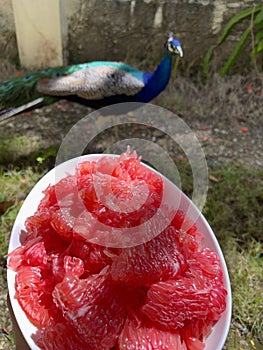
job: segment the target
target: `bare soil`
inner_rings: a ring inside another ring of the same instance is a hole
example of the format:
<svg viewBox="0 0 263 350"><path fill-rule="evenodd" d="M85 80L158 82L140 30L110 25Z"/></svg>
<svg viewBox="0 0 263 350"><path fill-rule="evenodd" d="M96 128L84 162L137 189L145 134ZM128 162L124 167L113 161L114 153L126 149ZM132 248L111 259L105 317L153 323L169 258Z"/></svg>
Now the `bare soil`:
<svg viewBox="0 0 263 350"><path fill-rule="evenodd" d="M221 165L236 162L240 162L249 167L261 167L263 163L263 144L262 140L263 120L263 77L252 74L245 76L234 76L223 79L215 77L206 85L194 82L188 78L178 77L171 81L167 89L156 99L152 103L163 107L181 117L197 136L203 148L209 166ZM71 128L82 118L92 112L90 108L61 100L57 103L12 118L0 124L0 141L12 141L12 145L16 148L10 160L7 156L8 151L3 155L0 150L0 162L16 160L16 155L27 155L39 149L43 149L59 144ZM112 134L109 132L99 139L97 143L93 143L94 151L103 151L106 145L115 141L117 137L125 137L126 132L131 138L133 131L129 128L124 128L120 135L116 135L116 129ZM158 140L162 146L166 145L168 150L173 151L169 137L156 131L146 131L141 129L136 131L136 136L153 140ZM23 152L19 151L19 146L23 147ZM19 141L14 141L17 137ZM166 125L168 131L169 125Z"/></svg>

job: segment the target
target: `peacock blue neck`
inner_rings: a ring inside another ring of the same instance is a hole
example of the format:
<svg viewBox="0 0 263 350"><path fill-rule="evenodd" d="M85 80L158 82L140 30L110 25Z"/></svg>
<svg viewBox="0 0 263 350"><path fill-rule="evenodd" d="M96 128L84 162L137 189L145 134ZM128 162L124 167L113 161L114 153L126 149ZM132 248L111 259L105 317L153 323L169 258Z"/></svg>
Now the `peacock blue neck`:
<svg viewBox="0 0 263 350"><path fill-rule="evenodd" d="M155 73L144 73L143 77L145 85L143 89L139 93L134 96L138 101L143 102L148 102L152 100L164 90L170 79L172 67L172 55L166 51L162 60L154 72Z"/></svg>

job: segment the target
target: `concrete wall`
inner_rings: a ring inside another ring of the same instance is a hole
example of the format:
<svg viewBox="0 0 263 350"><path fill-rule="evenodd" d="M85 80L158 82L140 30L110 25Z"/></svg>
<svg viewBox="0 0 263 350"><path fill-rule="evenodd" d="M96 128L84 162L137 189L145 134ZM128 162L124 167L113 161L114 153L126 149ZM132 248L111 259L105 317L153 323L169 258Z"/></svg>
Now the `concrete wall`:
<svg viewBox="0 0 263 350"><path fill-rule="evenodd" d="M185 54L185 61L187 65L200 63L204 53L215 41L218 34L227 20L239 10L255 3L261 3L261 1L237 0L122 0L61 0L66 2L67 35L66 56L66 60L71 63L76 63L95 60L125 60L131 64L136 64L142 67L156 65L162 54L162 46L168 32L172 30L182 42ZM9 58L14 61L18 56L15 32L15 27L11 0L0 0L0 58ZM238 36L233 35L231 40L235 41ZM218 54L226 55L227 51Z"/></svg>
<svg viewBox="0 0 263 350"><path fill-rule="evenodd" d="M50 66L59 66L63 65L64 59L63 54L66 41L64 43L64 33L67 33L67 26L64 17L66 13L66 4L64 0L12 0L13 10L15 22L17 42L20 60L23 65L27 67L44 67L48 64Z"/></svg>
<svg viewBox="0 0 263 350"><path fill-rule="evenodd" d="M17 59L18 53L16 42L15 27L13 12L12 7L12 2L9 0L0 0L0 57L3 58L7 57L13 60Z"/></svg>

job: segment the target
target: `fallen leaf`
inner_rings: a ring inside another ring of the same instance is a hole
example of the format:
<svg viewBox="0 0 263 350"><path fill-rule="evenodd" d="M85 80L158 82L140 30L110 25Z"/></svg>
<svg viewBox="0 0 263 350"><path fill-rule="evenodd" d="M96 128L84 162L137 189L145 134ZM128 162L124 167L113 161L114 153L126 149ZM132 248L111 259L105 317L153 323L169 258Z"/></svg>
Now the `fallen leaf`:
<svg viewBox="0 0 263 350"><path fill-rule="evenodd" d="M4 327L3 329L2 327L2 332L6 334L9 334L10 332L10 330L8 328Z"/></svg>
<svg viewBox="0 0 263 350"><path fill-rule="evenodd" d="M252 85L247 85L247 91L250 92L254 89L253 88Z"/></svg>
<svg viewBox="0 0 263 350"><path fill-rule="evenodd" d="M245 133L248 132L249 128L248 130L248 127L241 127L241 131Z"/></svg>
<svg viewBox="0 0 263 350"><path fill-rule="evenodd" d="M211 182L216 182L216 183L220 182L220 180L214 176L213 175L209 175L209 180L213 181Z"/></svg>

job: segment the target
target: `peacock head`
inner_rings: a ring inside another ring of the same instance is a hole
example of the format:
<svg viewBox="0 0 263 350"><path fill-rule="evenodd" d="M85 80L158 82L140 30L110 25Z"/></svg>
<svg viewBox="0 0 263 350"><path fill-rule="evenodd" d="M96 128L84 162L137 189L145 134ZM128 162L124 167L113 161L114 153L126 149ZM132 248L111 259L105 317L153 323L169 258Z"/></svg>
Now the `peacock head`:
<svg viewBox="0 0 263 350"><path fill-rule="evenodd" d="M167 51L173 55L180 55L178 56L183 57L183 52L180 41L176 39L175 39L172 32L170 32L168 36L168 38L165 44Z"/></svg>

